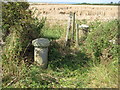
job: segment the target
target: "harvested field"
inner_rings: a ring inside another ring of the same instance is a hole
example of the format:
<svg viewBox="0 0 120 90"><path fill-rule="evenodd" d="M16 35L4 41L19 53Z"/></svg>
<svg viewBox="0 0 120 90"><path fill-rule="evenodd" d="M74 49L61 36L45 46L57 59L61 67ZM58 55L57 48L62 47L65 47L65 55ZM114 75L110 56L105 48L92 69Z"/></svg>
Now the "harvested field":
<svg viewBox="0 0 120 90"><path fill-rule="evenodd" d="M76 19L81 20L85 19L88 20L92 21L97 19L98 20L107 21L105 20L117 19L118 17L118 6L102 5L71 5L53 4L54 5L50 4L32 4L31 3L30 8L35 8L33 9L37 8L39 10L36 13L36 15L41 14L37 17L41 18L42 17L47 17L47 19L50 23L51 21L53 22L57 22L55 21L59 22L66 21L68 18L70 12L75 12L76 14Z"/></svg>

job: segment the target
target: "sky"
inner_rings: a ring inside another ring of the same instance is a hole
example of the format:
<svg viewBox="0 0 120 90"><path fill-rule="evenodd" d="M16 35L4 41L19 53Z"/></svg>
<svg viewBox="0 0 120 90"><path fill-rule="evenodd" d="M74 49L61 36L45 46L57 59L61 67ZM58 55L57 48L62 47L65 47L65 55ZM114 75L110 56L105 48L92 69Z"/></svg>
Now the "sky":
<svg viewBox="0 0 120 90"><path fill-rule="evenodd" d="M88 3L108 3L113 2L114 3L118 3L120 0L26 0L29 2L59 2L57 3L61 2L65 2L72 3L70 2L79 3L85 3L83 2Z"/></svg>

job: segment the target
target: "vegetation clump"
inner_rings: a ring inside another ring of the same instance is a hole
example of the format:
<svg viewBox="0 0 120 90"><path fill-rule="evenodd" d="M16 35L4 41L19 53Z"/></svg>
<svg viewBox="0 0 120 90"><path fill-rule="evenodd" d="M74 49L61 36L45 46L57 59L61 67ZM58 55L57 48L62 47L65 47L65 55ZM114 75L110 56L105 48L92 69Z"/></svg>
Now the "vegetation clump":
<svg viewBox="0 0 120 90"><path fill-rule="evenodd" d="M21 64L23 63L21 62L26 62L26 61L30 63L34 60L32 59L33 55L33 51L34 49L31 43L32 40L37 38L40 37L40 33L41 29L44 25L45 19L43 19L40 21L35 17L33 17L33 13L28 9L29 7L29 3L25 2L2 2L2 27L3 37L2 37L5 44L3 48L3 53L2 57L3 61L3 83L4 81L4 80L7 76L8 75L19 77L20 76L20 72L24 71L23 69L19 72L18 73L20 67L22 68ZM9 82L9 79L8 80Z"/></svg>
<svg viewBox="0 0 120 90"><path fill-rule="evenodd" d="M4 35L3 38L6 43L4 47L2 58L3 60L3 87L12 88L118 88L118 48L119 50L118 45L117 39L118 35L118 27L120 24L118 20L114 20L106 22L102 22L96 21L88 23L90 27L90 31L84 41L80 41L79 44L79 48L72 47L64 47L63 42L64 41L63 36L65 35L65 31L66 29L57 25L53 26L54 27L44 26L45 19L44 21L44 19L40 21L36 18L32 17L32 12L28 9L29 5L27 2L9 2L7 3L3 3L3 11L2 9L3 15L3 24L2 26ZM29 65L24 63L25 60L29 61L33 60L33 48L31 44L32 40L39 37L43 37L48 38L51 42L51 44L49 48L49 60L48 69L44 70L41 69L37 66L33 64Z"/></svg>

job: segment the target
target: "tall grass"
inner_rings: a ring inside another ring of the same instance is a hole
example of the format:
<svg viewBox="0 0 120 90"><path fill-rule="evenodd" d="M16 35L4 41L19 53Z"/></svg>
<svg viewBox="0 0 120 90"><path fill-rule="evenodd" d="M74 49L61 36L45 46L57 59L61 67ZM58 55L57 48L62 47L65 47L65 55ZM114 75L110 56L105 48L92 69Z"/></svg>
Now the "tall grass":
<svg viewBox="0 0 120 90"><path fill-rule="evenodd" d="M118 53L117 48L118 50L118 46L117 42L114 43L109 40L113 40L117 41L117 35L118 25L120 24L118 20L115 20L107 22L98 22L100 21L92 22L88 23L90 27L90 31L87 37L84 41L85 42L79 42L80 45L79 48L72 47L64 47L64 45L62 45L64 41L65 32L66 28L65 27L61 27L57 25L53 26L54 27L45 26L41 23L39 27L39 23L35 24L34 19L32 23L32 25L28 20L25 25L26 27L28 24L28 28L22 27L21 25L15 24L14 27L11 27L10 31L6 40L7 41L5 46L3 58L4 75L3 80L3 87L12 88L118 88ZM23 62L27 59L29 62L34 57L30 57L32 55L34 55L30 53L33 52L31 49L27 49L27 51L23 52L25 48L26 48L28 43L30 43L32 39L37 38L33 36L36 35L39 37L43 37L48 38L51 42L49 49L49 60L48 69L44 70L33 64L28 65ZM31 58L21 57L20 56L24 54L24 56L28 56ZM86 23L86 20L80 22L80 24L85 23ZM36 31L32 31L32 29L35 29ZM23 31L27 29L27 31ZM40 28L43 27L43 29Z"/></svg>
<svg viewBox="0 0 120 90"><path fill-rule="evenodd" d="M3 18L2 30L4 34L3 37L2 37L5 43L4 47L3 48L2 54L3 70L3 77L2 79L3 83L3 87L7 87L12 86L10 85L17 82L22 78L24 78L27 74L28 67L33 61L33 52L34 48L31 43L32 40L39 37L42 26L43 27L45 20L46 19L42 19L40 22L36 17L33 17L32 11L28 9L29 5L29 3L25 2L2 2L2 20Z"/></svg>
<svg viewBox="0 0 120 90"><path fill-rule="evenodd" d="M63 47L61 41L60 36L65 33L63 32L59 32L65 29L57 26L52 28L47 28L47 26L46 25L42 31L42 36L47 37L51 40L51 44L49 48L49 60L48 69L44 70L40 69L39 67L34 65L30 65L27 72L22 72L26 75L20 79L16 82L14 82L8 86L10 87L35 88L118 88L118 56L117 51L118 45L112 43L108 41L116 38L118 28L115 27L119 24L117 20L113 20L115 21L105 22L95 22L89 23L91 32L88 34L87 39L83 42L79 42L81 43L79 49L78 49L71 47ZM46 30L48 31L46 33L45 29ZM56 35L55 33L57 33L57 37ZM57 41L55 40L58 39Z"/></svg>

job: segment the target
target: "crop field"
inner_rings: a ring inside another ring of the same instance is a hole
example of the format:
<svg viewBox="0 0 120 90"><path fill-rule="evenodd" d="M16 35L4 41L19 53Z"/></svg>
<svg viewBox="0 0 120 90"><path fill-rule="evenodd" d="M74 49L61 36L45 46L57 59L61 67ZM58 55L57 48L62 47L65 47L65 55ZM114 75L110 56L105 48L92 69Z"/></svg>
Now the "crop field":
<svg viewBox="0 0 120 90"><path fill-rule="evenodd" d="M67 5L57 4L59 5L53 4L42 4L38 3L40 4L32 4L31 3L30 8L35 8L33 9L37 8L38 9L36 13L37 16L39 14L38 18L39 16L39 18L43 17L47 17L47 19L50 23L52 20L52 25L55 21L55 23L58 22L64 22L63 24L67 23L63 21L69 20L68 19L69 13L71 12L75 12L76 14L76 19L81 20L85 19L89 21L98 20L105 21L115 19L119 18L118 17L118 6L104 5Z"/></svg>

